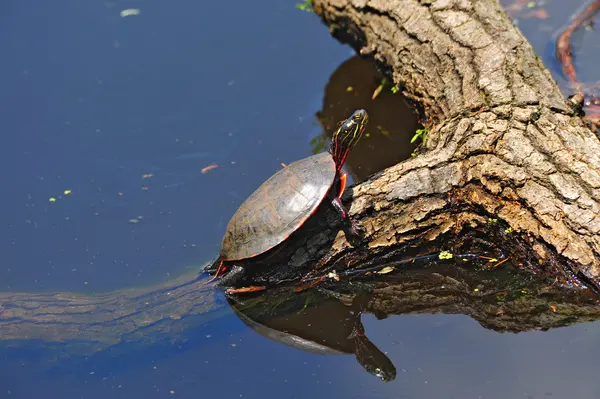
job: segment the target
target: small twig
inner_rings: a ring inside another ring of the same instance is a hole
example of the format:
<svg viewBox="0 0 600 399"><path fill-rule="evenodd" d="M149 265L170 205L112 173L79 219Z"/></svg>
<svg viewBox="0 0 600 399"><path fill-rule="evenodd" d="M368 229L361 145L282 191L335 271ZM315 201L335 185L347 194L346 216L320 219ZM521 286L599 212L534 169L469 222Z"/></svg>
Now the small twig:
<svg viewBox="0 0 600 399"><path fill-rule="evenodd" d="M506 262L510 259L512 258L510 257L508 257L499 262L495 265L494 266L493 268L497 268L501 265Z"/></svg>
<svg viewBox="0 0 600 399"><path fill-rule="evenodd" d="M583 25L590 23L593 19L596 13L600 8L600 0L593 0L584 8L582 12L575 17L571 23L558 37L556 41L556 57L562 66L563 73L575 90L575 94L582 99L586 96L584 87L577 78L572 56L571 39L572 34L576 31ZM600 126L600 108L595 105L586 106L586 111L592 114L586 117L599 128Z"/></svg>
<svg viewBox="0 0 600 399"><path fill-rule="evenodd" d="M570 82L579 85L572 59L572 50L570 41L573 33L583 25L591 21L600 7L600 0L594 0L578 15L574 18L572 22L558 37L556 43L556 55L563 68L563 72Z"/></svg>

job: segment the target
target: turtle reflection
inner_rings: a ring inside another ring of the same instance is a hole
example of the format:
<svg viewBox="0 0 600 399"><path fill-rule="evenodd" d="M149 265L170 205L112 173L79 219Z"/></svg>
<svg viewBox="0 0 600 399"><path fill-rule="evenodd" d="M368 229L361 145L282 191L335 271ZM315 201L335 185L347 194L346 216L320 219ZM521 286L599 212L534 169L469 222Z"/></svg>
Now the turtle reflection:
<svg viewBox="0 0 600 399"><path fill-rule="evenodd" d="M234 297L227 298L235 313L244 324L262 336L294 348L315 354L330 355L354 354L358 362L371 374L386 382L394 380L396 376L396 369L391 360L366 337L361 320L361 308L358 300L334 294L339 298L333 299L322 290L312 289L300 293L280 292L266 292L259 296L251 298L244 297L242 303Z"/></svg>

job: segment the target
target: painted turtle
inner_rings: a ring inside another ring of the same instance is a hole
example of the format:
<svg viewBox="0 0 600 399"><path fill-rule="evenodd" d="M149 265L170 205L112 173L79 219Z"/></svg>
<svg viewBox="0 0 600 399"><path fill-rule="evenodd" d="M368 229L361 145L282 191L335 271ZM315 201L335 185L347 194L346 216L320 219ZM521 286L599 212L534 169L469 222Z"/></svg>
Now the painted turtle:
<svg viewBox="0 0 600 399"><path fill-rule="evenodd" d="M235 264L265 253L284 241L294 232L299 229L326 199L330 202L340 215L349 225L353 234L358 235L358 231L349 218L348 213L340 199L346 185L346 174L342 172L342 167L351 148L358 142L364 131L368 116L365 110L360 109L354 112L348 119L341 121L333 137L329 150L295 162L278 171L259 187L237 210L229 222L222 243L219 257L209 270L217 269L214 278L221 277L218 286L232 285L243 277L244 267ZM261 290L265 287L251 287L249 288L228 291L235 293Z"/></svg>

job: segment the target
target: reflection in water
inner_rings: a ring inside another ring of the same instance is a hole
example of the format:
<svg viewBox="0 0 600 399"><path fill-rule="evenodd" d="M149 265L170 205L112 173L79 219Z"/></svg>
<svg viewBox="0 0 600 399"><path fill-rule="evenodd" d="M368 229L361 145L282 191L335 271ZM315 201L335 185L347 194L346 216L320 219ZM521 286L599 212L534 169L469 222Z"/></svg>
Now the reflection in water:
<svg viewBox="0 0 600 399"><path fill-rule="evenodd" d="M379 272L372 272L360 280L324 282L319 286L297 293L284 289L275 290L251 297L228 297L228 301L237 315L246 325L259 334L274 341L308 352L319 354L355 354L357 361L370 373L387 382L396 378L396 368L389 358L366 337L360 315L371 313L379 319L408 314L466 314L478 321L484 328L500 332L517 332L537 331L597 320L600 316L599 300L588 290L565 289L553 284L543 285L536 279L527 279L527 275L512 266L494 270L474 269L474 264L433 262L427 266L423 265L408 269L387 265Z"/></svg>
<svg viewBox="0 0 600 399"><path fill-rule="evenodd" d="M336 123L346 117L352 110L362 108L369 113L369 123L364 136L349 155L345 167L356 182L364 181L371 175L410 157L417 143L411 144L410 142L418 126L415 114L406 104L401 94L395 94L390 90L391 86L387 85L376 98L372 99L373 93L381 83L383 76L372 63L355 55L339 66L331 76L326 87L321 111L317 113L317 118L328 138L335 131Z"/></svg>
<svg viewBox="0 0 600 399"><path fill-rule="evenodd" d="M253 330L274 341L309 352L321 354L353 354L365 370L385 381L394 380L397 370L388 357L366 337L361 319L370 314L380 320L394 316L414 314L462 314L470 316L486 329L502 332L518 332L546 330L600 319L598 300L589 290L566 289L552 283L544 285L536 278L531 278L506 263L500 268L487 270L470 262L454 259L420 264L399 261L350 280L341 275L339 281L325 281L309 290L294 293L289 287L274 289L261 295L228 298L230 305L243 322ZM0 348L8 360L22 355L20 349L35 348L37 364L59 365L56 360L77 364L93 358L95 362L110 361L126 363L136 357L153 356L162 345L176 346L185 341L201 343L205 334L197 332L210 320L223 317L227 312L212 290L194 272L155 286L110 292L93 296L71 293L50 294L0 293ZM415 360L402 359L397 367L405 368Z"/></svg>
<svg viewBox="0 0 600 399"><path fill-rule="evenodd" d="M388 357L375 346L366 336L361 321L362 310L359 301L352 297L334 294L339 299L332 299L321 290L313 289L296 294L264 295L240 302L230 297L229 302L238 317L250 328L261 335L274 341L311 353L325 355L354 354L358 362L370 373L387 382L394 380L396 376L396 369Z"/></svg>

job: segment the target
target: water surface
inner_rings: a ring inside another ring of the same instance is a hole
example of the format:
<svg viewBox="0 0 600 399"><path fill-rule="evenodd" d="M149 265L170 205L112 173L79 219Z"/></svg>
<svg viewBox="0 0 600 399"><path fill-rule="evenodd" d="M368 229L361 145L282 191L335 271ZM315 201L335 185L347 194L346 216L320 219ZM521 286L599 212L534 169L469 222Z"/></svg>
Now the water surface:
<svg viewBox="0 0 600 399"><path fill-rule="evenodd" d="M0 169L4 188L0 200L0 253L4 254L0 276L1 292L103 292L152 284L196 268L216 256L226 222L244 198L284 163L310 155L322 128L316 119L331 75L355 53L335 41L316 16L296 9L293 2L270 0L258 2L136 1L82 2L74 0L43 2L24 0L3 3L0 7L0 74L3 144L0 148ZM20 343L0 356L0 398L156 398L173 397L274 398L331 397L423 398L598 398L600 391L594 361L600 354L598 323L588 323L542 332L514 334L489 331L465 315L406 315L380 320L365 314L362 321L371 341L388 356L397 368L396 380L386 384L364 371L352 355L314 355L273 342L247 328L219 297L221 313L185 333L186 341L153 343L137 348L123 346L88 357L70 354L68 346L52 353L55 359L49 361L44 343ZM518 25L546 61L552 35L578 6L556 1L547 1L548 19L518 17ZM578 34L575 50L583 81L597 81L597 31ZM140 15L120 17L121 9L138 8ZM552 69L559 83L565 84L557 69ZM219 166L205 173L201 170L211 165Z"/></svg>

